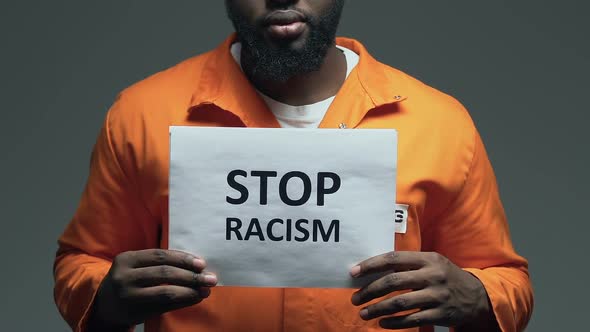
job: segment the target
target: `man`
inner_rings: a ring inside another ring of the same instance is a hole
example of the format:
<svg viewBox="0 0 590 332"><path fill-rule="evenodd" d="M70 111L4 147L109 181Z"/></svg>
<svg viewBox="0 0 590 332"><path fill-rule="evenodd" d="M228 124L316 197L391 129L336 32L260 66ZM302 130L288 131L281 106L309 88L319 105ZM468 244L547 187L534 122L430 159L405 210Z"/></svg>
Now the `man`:
<svg viewBox="0 0 590 332"><path fill-rule="evenodd" d="M124 331L144 321L146 331L371 331L394 328L409 331L433 331L432 325L450 326L459 331L522 331L532 311L532 292L525 260L513 251L492 168L482 142L468 114L457 101L372 58L358 41L334 37L345 0L226 0L227 13L237 32L216 49L155 75L123 91L109 112L92 154L91 172L77 213L61 237L55 265L55 299L61 313L75 331ZM352 277L380 273L385 275L359 290L216 288L217 276L206 271L206 257L168 250L168 129L170 125L243 127L364 128L396 128L399 134L397 203L409 205L406 234L396 234L396 251L365 260L350 270Z"/></svg>

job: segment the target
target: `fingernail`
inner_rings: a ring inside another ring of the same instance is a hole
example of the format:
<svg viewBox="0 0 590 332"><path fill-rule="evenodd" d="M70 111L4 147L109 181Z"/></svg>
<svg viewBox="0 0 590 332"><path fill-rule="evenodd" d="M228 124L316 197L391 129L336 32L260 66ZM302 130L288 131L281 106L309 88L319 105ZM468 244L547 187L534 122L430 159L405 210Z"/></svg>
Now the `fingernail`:
<svg viewBox="0 0 590 332"><path fill-rule="evenodd" d="M193 265L198 269L204 269L206 265L205 261L199 258L193 260Z"/></svg>
<svg viewBox="0 0 590 332"><path fill-rule="evenodd" d="M360 294L356 293L355 292L352 296L352 300L351 298L353 304L356 305L360 302Z"/></svg>
<svg viewBox="0 0 590 332"><path fill-rule="evenodd" d="M360 265L355 265L357 266L352 267L350 271L350 275L353 277L358 277L356 276L360 275L361 269Z"/></svg>
<svg viewBox="0 0 590 332"><path fill-rule="evenodd" d="M209 284L214 285L217 283L217 277L215 275L211 274L208 274L204 276L204 278L205 282Z"/></svg>
<svg viewBox="0 0 590 332"><path fill-rule="evenodd" d="M360 316L361 318L367 320L365 319L369 319L368 318L369 313L367 309L362 309L360 312Z"/></svg>

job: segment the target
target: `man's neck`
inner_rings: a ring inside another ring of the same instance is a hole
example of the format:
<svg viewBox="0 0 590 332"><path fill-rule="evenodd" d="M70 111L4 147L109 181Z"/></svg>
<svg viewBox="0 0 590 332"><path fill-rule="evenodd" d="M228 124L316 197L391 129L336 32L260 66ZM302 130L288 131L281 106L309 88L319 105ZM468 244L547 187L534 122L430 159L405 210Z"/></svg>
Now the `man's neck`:
<svg viewBox="0 0 590 332"><path fill-rule="evenodd" d="M280 102L294 106L312 104L326 99L336 95L346 78L347 65L345 56L336 46L332 46L328 51L325 57L324 61L319 70L304 74L295 76L284 82L280 82L264 80L254 77L250 77L251 81L257 89L266 95ZM243 68L246 73L250 72L246 61L241 64L247 66Z"/></svg>

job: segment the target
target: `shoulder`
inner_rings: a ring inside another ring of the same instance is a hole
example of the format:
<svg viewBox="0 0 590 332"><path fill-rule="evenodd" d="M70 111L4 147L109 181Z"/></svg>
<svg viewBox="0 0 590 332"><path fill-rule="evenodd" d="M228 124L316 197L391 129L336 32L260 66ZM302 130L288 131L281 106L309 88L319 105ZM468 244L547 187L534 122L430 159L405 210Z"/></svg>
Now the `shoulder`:
<svg viewBox="0 0 590 332"><path fill-rule="evenodd" d="M466 150L473 150L474 139L477 134L476 126L467 108L456 98L438 89L433 87L406 73L383 63L379 63L376 69L384 76L385 82L392 87L393 91L403 96L403 100L396 104L396 111L392 118L394 126L401 126L406 133L411 132L417 134L421 143L428 147L436 146L450 154L462 153Z"/></svg>
<svg viewBox="0 0 590 332"><path fill-rule="evenodd" d="M152 75L126 88L117 95L114 102L106 115L106 125L113 138L120 142L141 142L152 139L156 141L162 140L168 133L168 126L185 117L191 102L193 94L201 79L204 70L214 51L210 51L187 59L173 66Z"/></svg>
<svg viewBox="0 0 590 332"><path fill-rule="evenodd" d="M128 87L119 93L114 104L120 103L126 105L117 111L122 115L146 112L155 112L157 108L169 103L189 103L192 94L204 68L207 61L211 56L212 51L192 57L162 71L156 73Z"/></svg>
<svg viewBox="0 0 590 332"><path fill-rule="evenodd" d="M469 127L473 126L473 122L467 109L459 100L452 96L417 79L404 73L407 83L408 93L411 97L409 101L420 117L429 118L445 125L460 125Z"/></svg>
<svg viewBox="0 0 590 332"><path fill-rule="evenodd" d="M206 63L211 56L211 51L185 60L169 68L154 74L130 86L119 93L106 116L106 125L114 143L121 146L124 144L139 145L149 141L158 142L165 139L168 134L168 127L179 118L185 116L191 101L192 95L199 80Z"/></svg>
<svg viewBox="0 0 590 332"><path fill-rule="evenodd" d="M398 129L400 137L400 158L412 164L416 162L426 165L430 165L432 171L431 178L435 179L451 193L459 191L468 175L478 146L478 139L479 135L475 124L468 110L458 99L415 78L399 70L383 64L381 68L386 75L396 77L394 81L401 86L405 99L398 103L396 110L392 115L391 125Z"/></svg>
<svg viewBox="0 0 590 332"><path fill-rule="evenodd" d="M446 128L454 130L471 130L475 129L474 123L466 107L457 98L423 82L415 77L390 66L382 64L383 70L387 75L395 77L397 82L402 82L403 86L402 90L407 98L401 105L418 121L433 128L437 127Z"/></svg>

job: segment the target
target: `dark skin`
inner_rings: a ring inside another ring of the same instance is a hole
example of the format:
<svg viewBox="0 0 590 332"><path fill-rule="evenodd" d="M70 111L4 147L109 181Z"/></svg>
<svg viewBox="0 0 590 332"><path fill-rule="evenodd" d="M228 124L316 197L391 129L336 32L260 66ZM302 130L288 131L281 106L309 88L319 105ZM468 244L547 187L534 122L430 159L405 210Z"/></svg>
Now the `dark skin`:
<svg viewBox="0 0 590 332"><path fill-rule="evenodd" d="M354 305L361 306L359 313L364 320L379 319L382 327L388 329L399 329L427 325L456 326L461 331L499 331L485 289L479 280L439 254L420 252L388 253L365 260L351 270L351 276L356 277L385 272L385 276L367 285L355 293L351 300ZM206 261L191 254L171 250L151 249L121 253L114 260L109 272L102 282L97 293L88 324L89 331L126 331L129 327L143 322L153 316L197 304L206 299L217 282L217 277L205 271ZM278 82L255 76L248 76L256 88L276 100L293 105L311 104L328 98L336 94L344 82L347 68L345 57L335 46L330 46L318 70L296 75L283 82ZM248 22L254 22L277 11L319 16L334 4L334 0L227 0L226 5L231 6ZM267 30L259 30L268 46L300 49L306 44L310 28L304 23L297 36L281 40ZM392 315L410 309L419 311L397 317ZM249 72L247 57L242 63L245 73ZM390 293L405 290L410 292L391 297ZM376 303L368 306L363 305L376 299Z"/></svg>
<svg viewBox="0 0 590 332"><path fill-rule="evenodd" d="M150 317L199 303L210 295L210 288L216 285L217 277L210 273L204 272L206 265L204 260L190 254L171 250L150 249L138 251L132 251L119 254L114 260L109 272L102 282L97 293L88 324L89 331L127 331L130 327L143 322Z"/></svg>
<svg viewBox="0 0 590 332"><path fill-rule="evenodd" d="M399 329L430 325L456 327L460 331L499 331L487 294L480 281L475 277L457 266L440 254L431 252L389 252L366 260L351 269L351 276L357 277L386 272L384 276L369 284L354 293L351 300L354 305L361 306L375 299L381 299L376 303L363 307L360 312L361 318L365 320L378 319L381 327L388 329ZM419 311L397 317L390 316L404 311L418 309ZM404 294L386 297L393 292L410 290Z"/></svg>
<svg viewBox="0 0 590 332"><path fill-rule="evenodd" d="M262 92L276 100L291 105L302 105L315 103L335 95L342 85L346 77L347 66L345 56L333 45L328 51L322 65L318 71L298 75L285 82L268 81L260 77L251 77L252 83ZM298 1L290 0L229 0L227 4L234 7L253 26L258 18L264 17L275 10L288 10L315 15L325 12L332 4L332 0L302 0ZM304 32L297 38L289 42L287 47L295 49L301 49L309 36L309 29L307 26ZM265 41L276 48L281 42L285 48L284 41L271 37L268 31L262 28L258 31L265 36ZM243 61L244 71L249 73L248 61Z"/></svg>

